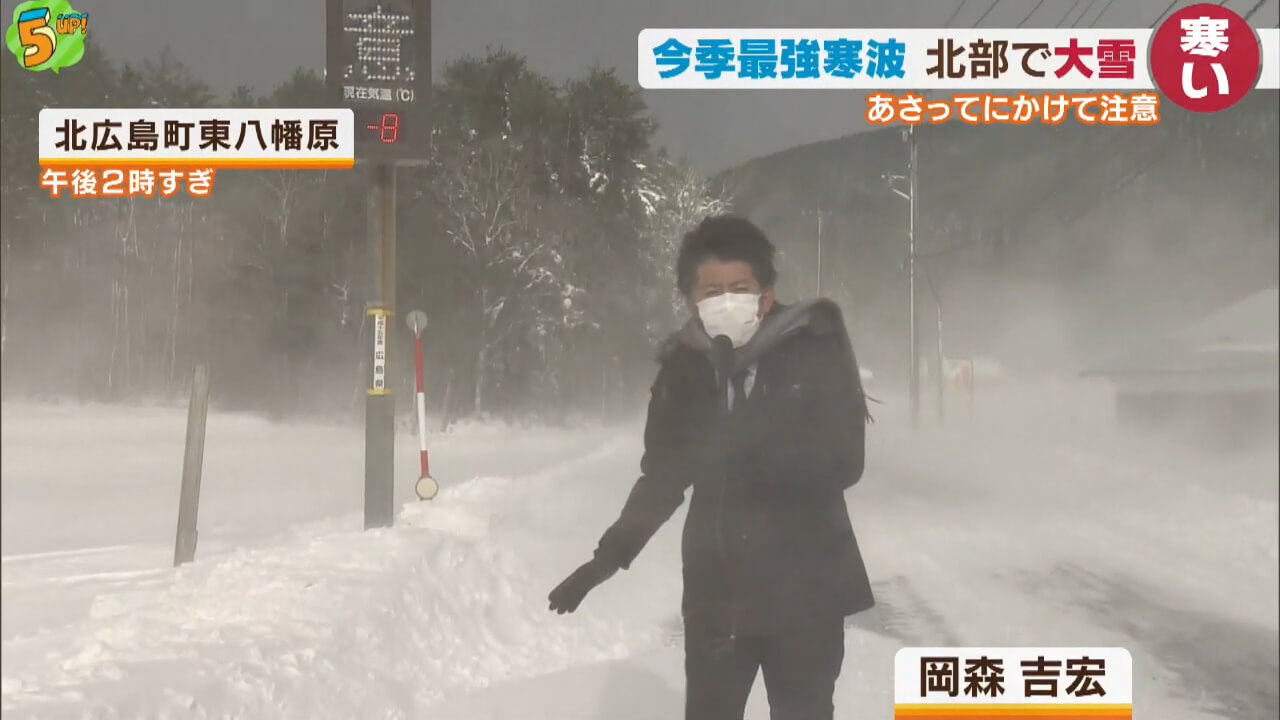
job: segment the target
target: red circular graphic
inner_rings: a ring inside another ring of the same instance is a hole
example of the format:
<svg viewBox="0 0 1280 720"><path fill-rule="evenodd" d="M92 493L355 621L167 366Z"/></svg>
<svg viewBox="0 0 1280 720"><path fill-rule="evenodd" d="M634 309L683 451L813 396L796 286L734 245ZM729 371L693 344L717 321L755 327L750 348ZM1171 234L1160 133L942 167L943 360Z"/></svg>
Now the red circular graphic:
<svg viewBox="0 0 1280 720"><path fill-rule="evenodd" d="M1252 90L1258 79L1260 70L1260 49L1256 35L1241 16L1222 6L1211 4L1197 4L1180 9L1164 21L1152 36L1150 51L1151 74L1155 85L1170 101L1187 110L1202 113L1218 112L1232 106Z"/></svg>

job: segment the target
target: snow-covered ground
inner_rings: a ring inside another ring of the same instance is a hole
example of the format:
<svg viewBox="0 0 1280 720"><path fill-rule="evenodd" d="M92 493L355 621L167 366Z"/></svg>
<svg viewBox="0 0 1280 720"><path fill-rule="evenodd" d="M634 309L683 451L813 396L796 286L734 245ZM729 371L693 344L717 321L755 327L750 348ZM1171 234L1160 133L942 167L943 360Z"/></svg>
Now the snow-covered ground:
<svg viewBox="0 0 1280 720"><path fill-rule="evenodd" d="M444 488L432 504L412 502L415 444L408 435L398 443L400 512L395 529L361 532L362 435L358 428L275 424L246 416L210 415L197 563L170 569L185 416L182 410L4 404L2 409L3 709L5 718L431 718L435 720L644 720L681 717L683 686L678 630L680 512L632 567L592 593L577 614L560 617L546 612L547 591L588 554L629 491L640 452L637 427L545 431L473 425L433 438L433 467ZM973 415L953 407L946 426L909 432L894 403L876 407L866 479L850 493L851 512L881 603L875 610L852 619L837 705L842 718L890 718L892 653L901 645L1125 645L1136 658L1136 716L1156 720L1273 718L1277 710L1278 569L1276 447L1241 457L1210 457L1125 437L1110 425L1104 395L1067 385L1014 388L980 397ZM763 688L757 684L748 717L768 717Z"/></svg>

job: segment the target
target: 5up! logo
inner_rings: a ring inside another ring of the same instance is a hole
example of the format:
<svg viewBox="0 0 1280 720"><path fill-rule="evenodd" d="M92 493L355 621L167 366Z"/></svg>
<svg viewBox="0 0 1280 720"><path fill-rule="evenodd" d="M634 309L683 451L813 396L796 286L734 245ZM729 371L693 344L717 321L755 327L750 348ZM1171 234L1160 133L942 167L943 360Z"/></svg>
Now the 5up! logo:
<svg viewBox="0 0 1280 720"><path fill-rule="evenodd" d="M14 11L12 24L5 33L5 44L21 66L32 71L52 70L56 74L63 68L77 64L84 56L84 38L87 33L89 18L87 13L76 12L67 0L29 0L18 5Z"/></svg>

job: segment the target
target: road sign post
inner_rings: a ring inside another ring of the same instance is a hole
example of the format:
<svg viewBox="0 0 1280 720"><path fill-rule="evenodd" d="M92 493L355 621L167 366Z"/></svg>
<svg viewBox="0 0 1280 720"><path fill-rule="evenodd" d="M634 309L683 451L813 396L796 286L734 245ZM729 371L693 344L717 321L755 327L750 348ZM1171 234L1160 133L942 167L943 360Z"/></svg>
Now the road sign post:
<svg viewBox="0 0 1280 720"><path fill-rule="evenodd" d="M374 318L374 353L366 405L365 529L390 526L394 520L394 405L390 318L394 318L396 295L396 167L403 165L421 165L429 161L431 141L431 0L326 0L326 83L333 104L353 109L355 117L355 154L357 164L372 165L369 210L370 250L373 279L369 314Z"/></svg>
<svg viewBox="0 0 1280 720"><path fill-rule="evenodd" d="M209 367L203 364L195 367L189 404L181 482L177 531L175 543L174 567L194 561L198 536L197 523L209 397Z"/></svg>

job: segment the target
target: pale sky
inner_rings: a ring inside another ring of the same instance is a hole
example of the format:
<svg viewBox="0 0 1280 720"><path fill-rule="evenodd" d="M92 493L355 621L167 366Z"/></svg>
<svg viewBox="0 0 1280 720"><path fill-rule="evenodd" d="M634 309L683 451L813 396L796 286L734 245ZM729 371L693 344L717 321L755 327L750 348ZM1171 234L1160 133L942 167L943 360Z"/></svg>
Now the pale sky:
<svg viewBox="0 0 1280 720"><path fill-rule="evenodd" d="M533 68L561 81L583 73L594 63L616 67L624 78L635 82L638 32L645 27L942 27L955 14L954 26L1011 27L1040 5L1025 26L1088 25L1106 8L1099 26L1147 27L1170 5L1167 0L998 0L939 0L437 0L433 13L434 59L437 69L450 59L500 46L527 56ZM324 61L325 0L73 0L73 8L91 14L90 33L114 60L138 60L154 56L165 44L219 92L243 83L267 90L301 65L321 69ZM839 137L862 129L860 95L828 90L749 90L691 91L646 91L652 113L660 123L659 141L677 154L686 154L707 173L793 146ZM1280 0L1267 0L1251 21L1263 27L1275 26ZM1244 15L1258 0L1227 0L1230 7ZM6 20L19 0L0 0Z"/></svg>

